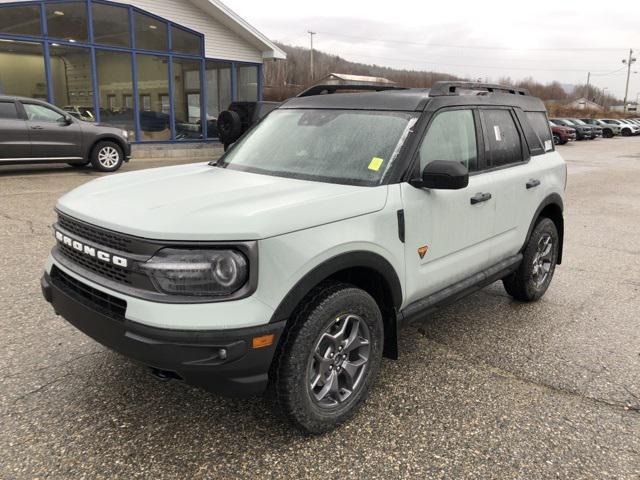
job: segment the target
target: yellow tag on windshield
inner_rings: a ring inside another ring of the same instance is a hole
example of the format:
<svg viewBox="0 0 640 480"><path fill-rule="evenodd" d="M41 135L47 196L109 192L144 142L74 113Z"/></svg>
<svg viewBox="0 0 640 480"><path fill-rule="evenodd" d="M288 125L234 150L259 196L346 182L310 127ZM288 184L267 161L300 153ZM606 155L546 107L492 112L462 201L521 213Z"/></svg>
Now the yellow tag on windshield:
<svg viewBox="0 0 640 480"><path fill-rule="evenodd" d="M384 161L384 159L377 157L373 157L368 167L369 170L375 171L379 171L379 170L382 165Z"/></svg>

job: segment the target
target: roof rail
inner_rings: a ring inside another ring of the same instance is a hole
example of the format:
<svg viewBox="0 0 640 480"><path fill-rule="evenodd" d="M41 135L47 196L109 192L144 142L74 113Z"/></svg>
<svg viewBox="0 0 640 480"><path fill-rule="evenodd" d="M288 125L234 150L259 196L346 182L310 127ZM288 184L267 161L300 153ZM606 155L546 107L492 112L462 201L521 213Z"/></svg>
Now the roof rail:
<svg viewBox="0 0 640 480"><path fill-rule="evenodd" d="M462 82L440 81L435 84L430 90L429 95L431 97L444 96L452 96L459 95L459 90L484 91L488 93L503 93L528 96L529 92L527 89L495 84L468 82Z"/></svg>
<svg viewBox="0 0 640 480"><path fill-rule="evenodd" d="M374 91L397 90L404 90L407 88L394 85L384 85L360 84L354 83L356 84L322 84L314 85L301 92L297 97L303 97L314 96L324 94L333 94L340 90L357 90Z"/></svg>

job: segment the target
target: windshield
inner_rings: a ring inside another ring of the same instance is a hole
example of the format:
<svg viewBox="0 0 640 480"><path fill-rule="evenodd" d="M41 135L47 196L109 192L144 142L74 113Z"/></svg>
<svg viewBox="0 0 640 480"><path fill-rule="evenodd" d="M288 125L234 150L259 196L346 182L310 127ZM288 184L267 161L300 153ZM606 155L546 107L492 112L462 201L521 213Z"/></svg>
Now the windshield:
<svg viewBox="0 0 640 480"><path fill-rule="evenodd" d="M355 185L379 185L391 166L416 119L416 114L404 112L340 110L281 109L272 112L229 151L218 164L222 167L272 175Z"/></svg>
<svg viewBox="0 0 640 480"><path fill-rule="evenodd" d="M585 122L579 119L571 119L573 120L569 120L576 125L588 125Z"/></svg>

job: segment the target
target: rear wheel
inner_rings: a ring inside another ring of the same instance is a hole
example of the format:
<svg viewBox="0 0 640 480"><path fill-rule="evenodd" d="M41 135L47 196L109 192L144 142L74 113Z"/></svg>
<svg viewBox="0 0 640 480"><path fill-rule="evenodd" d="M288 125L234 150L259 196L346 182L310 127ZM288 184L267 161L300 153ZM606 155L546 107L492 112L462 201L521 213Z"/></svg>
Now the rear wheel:
<svg viewBox="0 0 640 480"><path fill-rule="evenodd" d="M363 290L346 284L327 284L316 289L307 299L304 306L294 317L271 369L271 389L280 411L296 426L306 432L317 434L333 429L353 416L367 396L380 368L383 345L383 325L381 312L373 298Z"/></svg>
<svg viewBox="0 0 640 480"><path fill-rule="evenodd" d="M503 284L507 293L517 300L529 302L537 300L542 297L548 288L553 277L557 261L559 248L559 237L557 229L553 221L547 218L541 218L534 228L523 254L523 259L518 269L513 273L503 279Z"/></svg>
<svg viewBox="0 0 640 480"><path fill-rule="evenodd" d="M121 147L117 143L109 141L104 141L98 143L93 149L91 157L91 163L96 170L104 172L113 172L118 170L123 164L123 152Z"/></svg>

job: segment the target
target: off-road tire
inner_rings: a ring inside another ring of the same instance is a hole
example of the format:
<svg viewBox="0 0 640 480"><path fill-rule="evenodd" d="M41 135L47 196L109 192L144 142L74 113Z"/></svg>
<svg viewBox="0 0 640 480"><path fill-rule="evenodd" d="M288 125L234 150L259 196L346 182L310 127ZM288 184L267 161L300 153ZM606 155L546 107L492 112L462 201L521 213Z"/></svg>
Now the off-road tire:
<svg viewBox="0 0 640 480"><path fill-rule="evenodd" d="M270 382L268 392L279 414L285 417L296 427L308 434L319 434L333 429L352 417L366 398L377 376L382 358L384 329L381 312L375 301L367 292L346 283L324 283L315 289L303 300L282 337L270 371ZM339 317L346 314L357 315L364 321L370 335L368 362L358 386L346 400L334 407L320 406L312 397L309 384L311 373L309 363L318 343L326 328Z"/></svg>
<svg viewBox="0 0 640 480"><path fill-rule="evenodd" d="M124 156L122 148L117 143L110 141L101 141L93 147L91 154L91 163L94 169L103 172L115 172L121 167L124 161Z"/></svg>
<svg viewBox="0 0 640 480"><path fill-rule="evenodd" d="M559 245L559 237L557 229L553 221L547 218L541 218L534 227L523 253L523 259L518 269L513 273L502 279L504 287L508 294L518 301L529 302L536 301L544 295L550 284L554 273L558 257ZM550 263L550 268L544 281L538 284L536 281L536 269L535 265L540 243L544 239L550 237L552 243L550 255L549 259Z"/></svg>

